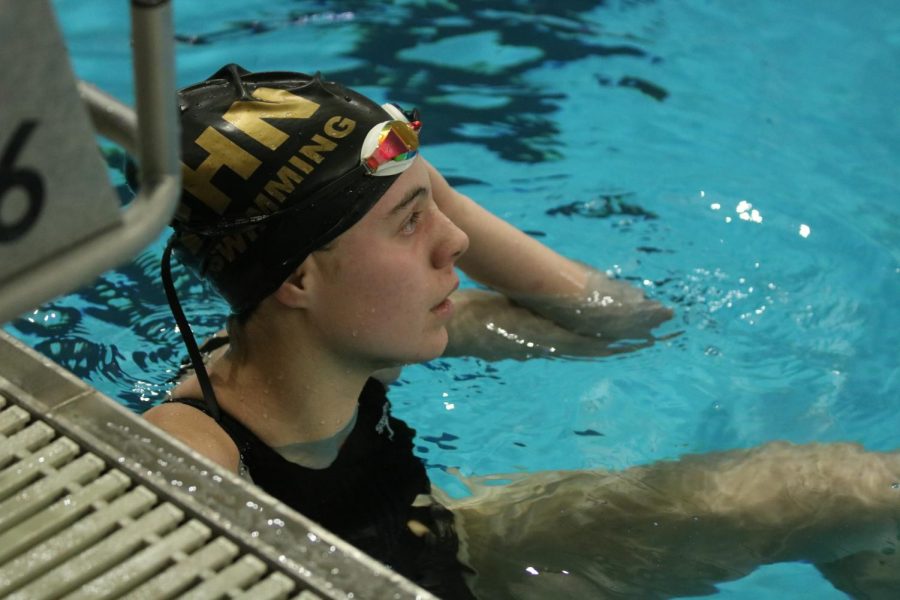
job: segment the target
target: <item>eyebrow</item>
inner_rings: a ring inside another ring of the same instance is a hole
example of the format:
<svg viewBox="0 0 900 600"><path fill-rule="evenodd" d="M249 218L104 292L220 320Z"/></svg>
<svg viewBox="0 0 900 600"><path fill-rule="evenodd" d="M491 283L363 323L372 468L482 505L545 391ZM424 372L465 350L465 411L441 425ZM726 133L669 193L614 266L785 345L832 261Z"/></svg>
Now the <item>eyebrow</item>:
<svg viewBox="0 0 900 600"><path fill-rule="evenodd" d="M397 205L393 207L388 215L388 219L401 212L420 196L423 194L427 194L427 189L423 186L419 186L409 191Z"/></svg>

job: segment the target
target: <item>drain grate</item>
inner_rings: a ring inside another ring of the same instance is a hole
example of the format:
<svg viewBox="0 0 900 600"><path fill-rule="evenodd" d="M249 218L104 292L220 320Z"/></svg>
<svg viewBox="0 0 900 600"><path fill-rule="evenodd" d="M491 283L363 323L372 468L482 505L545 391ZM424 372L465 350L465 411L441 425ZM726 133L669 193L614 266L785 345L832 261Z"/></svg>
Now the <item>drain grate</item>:
<svg viewBox="0 0 900 600"><path fill-rule="evenodd" d="M56 598L91 600L103 598L250 598L258 600L290 597L297 585L291 578L271 569L263 560L245 552L225 536L216 535L209 527L107 463L0 395L0 597L30 600ZM306 589L293 597L312 600L320 597Z"/></svg>

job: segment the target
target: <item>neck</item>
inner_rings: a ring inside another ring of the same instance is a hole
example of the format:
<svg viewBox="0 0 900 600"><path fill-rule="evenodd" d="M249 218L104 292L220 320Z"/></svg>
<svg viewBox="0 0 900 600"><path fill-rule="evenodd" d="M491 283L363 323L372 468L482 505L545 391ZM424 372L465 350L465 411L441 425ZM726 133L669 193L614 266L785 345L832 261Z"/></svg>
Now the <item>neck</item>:
<svg viewBox="0 0 900 600"><path fill-rule="evenodd" d="M213 365L210 373L222 408L249 427L265 442L273 447L322 440L339 433L354 416L362 388L374 369L370 366L354 364L330 353L288 319L280 320L247 323L241 361L229 352Z"/></svg>

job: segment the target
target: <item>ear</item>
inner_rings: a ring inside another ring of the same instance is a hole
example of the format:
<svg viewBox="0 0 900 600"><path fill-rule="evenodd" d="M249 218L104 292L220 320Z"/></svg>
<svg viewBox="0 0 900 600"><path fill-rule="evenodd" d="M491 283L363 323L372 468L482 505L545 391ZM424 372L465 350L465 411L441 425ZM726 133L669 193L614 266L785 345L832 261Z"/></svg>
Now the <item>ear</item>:
<svg viewBox="0 0 900 600"><path fill-rule="evenodd" d="M310 300L310 288L311 278L309 257L303 261L279 287L274 293L273 296L278 302L287 307L292 308L305 308L309 306Z"/></svg>

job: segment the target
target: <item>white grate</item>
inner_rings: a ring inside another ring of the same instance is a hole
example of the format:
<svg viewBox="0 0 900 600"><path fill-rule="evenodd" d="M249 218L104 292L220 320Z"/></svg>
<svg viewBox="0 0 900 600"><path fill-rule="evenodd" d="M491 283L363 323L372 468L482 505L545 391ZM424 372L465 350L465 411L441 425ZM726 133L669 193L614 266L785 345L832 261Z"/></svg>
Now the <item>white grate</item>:
<svg viewBox="0 0 900 600"><path fill-rule="evenodd" d="M90 600L110 598L251 598L258 600L293 597L314 600L320 597L308 590L298 591L295 580L269 567L267 563L191 516L93 454L82 450L79 445L0 396L0 598L33 600L55 598Z"/></svg>

